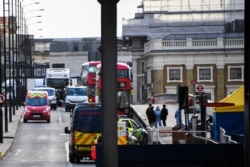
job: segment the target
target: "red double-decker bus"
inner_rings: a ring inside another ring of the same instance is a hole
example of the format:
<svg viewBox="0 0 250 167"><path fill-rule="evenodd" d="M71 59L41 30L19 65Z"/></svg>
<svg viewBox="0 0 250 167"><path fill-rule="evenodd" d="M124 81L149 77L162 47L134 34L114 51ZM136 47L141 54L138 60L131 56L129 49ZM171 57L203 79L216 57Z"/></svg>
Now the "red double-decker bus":
<svg viewBox="0 0 250 167"><path fill-rule="evenodd" d="M131 67L125 63L117 63L117 101L118 111L118 115L126 115L130 117L132 113L131 111L131 107L130 107L132 99L132 93L131 95L132 89L132 74ZM98 95L96 100L100 102L103 100L101 100L102 88L102 79L100 73L101 75L101 65L100 63L97 67L97 85L96 83L97 89L97 95Z"/></svg>
<svg viewBox="0 0 250 167"><path fill-rule="evenodd" d="M101 61L89 61L91 62L87 62L82 64L81 73L81 83L83 86L87 86L88 87L88 91L90 95L95 95L96 81L96 75L97 69L97 65L101 63Z"/></svg>

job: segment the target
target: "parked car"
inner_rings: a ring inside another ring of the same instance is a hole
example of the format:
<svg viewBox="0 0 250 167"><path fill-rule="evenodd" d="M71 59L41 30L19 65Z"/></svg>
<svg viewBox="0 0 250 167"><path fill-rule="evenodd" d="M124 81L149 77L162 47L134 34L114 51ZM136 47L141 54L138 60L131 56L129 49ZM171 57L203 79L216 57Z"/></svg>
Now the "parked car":
<svg viewBox="0 0 250 167"><path fill-rule="evenodd" d="M28 91L26 97L26 99L24 103L24 117L23 119L25 123L29 120L46 120L49 124L50 122L50 118L51 112L49 100L47 91Z"/></svg>
<svg viewBox="0 0 250 167"><path fill-rule="evenodd" d="M161 93L163 94L158 94L154 96L153 95L154 101L153 103L152 101L152 97L147 99L148 100L145 100L143 104L148 104L152 103L159 104L177 104L178 102L178 96L177 94L173 94Z"/></svg>
<svg viewBox="0 0 250 167"><path fill-rule="evenodd" d="M132 136L136 137L140 145L141 144L148 144L148 132L144 128L139 126L132 118L123 117L119 117L117 121L126 122L126 126L128 130L131 134Z"/></svg>

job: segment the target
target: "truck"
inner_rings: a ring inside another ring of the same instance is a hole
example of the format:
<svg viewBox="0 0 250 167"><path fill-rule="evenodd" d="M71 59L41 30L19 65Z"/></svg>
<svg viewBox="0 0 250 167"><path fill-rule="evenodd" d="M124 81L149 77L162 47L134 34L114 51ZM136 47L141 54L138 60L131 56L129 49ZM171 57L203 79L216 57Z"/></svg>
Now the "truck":
<svg viewBox="0 0 250 167"><path fill-rule="evenodd" d="M60 104L64 103L61 101L64 101L64 92L66 87L70 85L70 70L66 68L49 68L47 69L46 70L45 84L47 87L51 87L56 89L58 96L60 103Z"/></svg>

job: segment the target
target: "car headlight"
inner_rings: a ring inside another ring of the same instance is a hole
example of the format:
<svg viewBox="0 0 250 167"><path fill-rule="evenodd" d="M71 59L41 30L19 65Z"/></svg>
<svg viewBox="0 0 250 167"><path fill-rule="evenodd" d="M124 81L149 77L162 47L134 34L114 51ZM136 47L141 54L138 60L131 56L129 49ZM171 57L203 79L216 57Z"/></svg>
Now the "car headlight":
<svg viewBox="0 0 250 167"><path fill-rule="evenodd" d="M49 112L50 111L50 107L46 107L43 112Z"/></svg>
<svg viewBox="0 0 250 167"><path fill-rule="evenodd" d="M30 110L29 109L25 107L24 111L26 112L30 112Z"/></svg>
<svg viewBox="0 0 250 167"><path fill-rule="evenodd" d="M120 82L119 85L120 88L124 88L126 86L125 82Z"/></svg>

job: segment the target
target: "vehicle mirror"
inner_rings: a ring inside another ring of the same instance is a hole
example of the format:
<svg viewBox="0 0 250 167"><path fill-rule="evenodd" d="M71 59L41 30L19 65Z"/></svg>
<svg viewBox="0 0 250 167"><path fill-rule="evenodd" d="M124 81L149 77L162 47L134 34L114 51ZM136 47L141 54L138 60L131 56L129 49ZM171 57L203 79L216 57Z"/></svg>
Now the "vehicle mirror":
<svg viewBox="0 0 250 167"><path fill-rule="evenodd" d="M65 134L69 134L70 132L69 128L67 127L65 127L64 132Z"/></svg>

